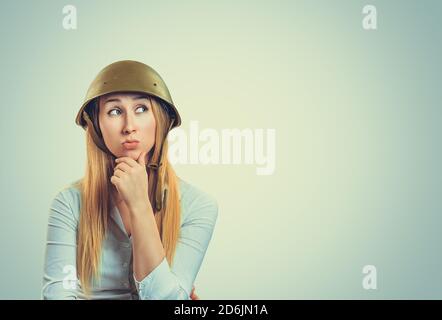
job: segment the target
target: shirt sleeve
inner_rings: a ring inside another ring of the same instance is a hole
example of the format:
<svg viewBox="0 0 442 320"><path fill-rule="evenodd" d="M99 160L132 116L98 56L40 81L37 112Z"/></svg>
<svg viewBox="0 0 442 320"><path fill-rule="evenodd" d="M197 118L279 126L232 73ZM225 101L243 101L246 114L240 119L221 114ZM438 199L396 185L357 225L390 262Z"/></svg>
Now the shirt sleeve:
<svg viewBox="0 0 442 320"><path fill-rule="evenodd" d="M76 269L76 235L77 223L73 215L73 211L68 200L70 196L68 190L58 192L50 207L48 222L43 281L42 292L42 298L46 300L53 299L78 299L76 288L78 284Z"/></svg>
<svg viewBox="0 0 442 320"><path fill-rule="evenodd" d="M143 280L139 281L133 276L140 300L190 300L190 295L192 287L206 252L213 233L218 214L218 204L212 197L205 196L197 199L190 206L188 217L181 226L180 233L172 265L171 267L166 258L148 275Z"/></svg>

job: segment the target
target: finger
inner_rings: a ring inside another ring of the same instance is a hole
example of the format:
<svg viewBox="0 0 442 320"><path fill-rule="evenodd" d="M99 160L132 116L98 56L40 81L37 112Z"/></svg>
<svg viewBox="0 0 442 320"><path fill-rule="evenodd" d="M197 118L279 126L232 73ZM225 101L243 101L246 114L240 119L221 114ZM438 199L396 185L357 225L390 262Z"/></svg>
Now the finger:
<svg viewBox="0 0 442 320"><path fill-rule="evenodd" d="M120 169L116 169L114 172L114 176L119 177L117 178L122 178L126 173Z"/></svg>
<svg viewBox="0 0 442 320"><path fill-rule="evenodd" d="M136 167L138 165L137 161L136 161L133 159L129 157L120 157L115 160L116 163L120 163L124 162L128 164L128 165L132 167Z"/></svg>
<svg viewBox="0 0 442 320"><path fill-rule="evenodd" d="M145 166L146 162L146 158L145 160L147 152L148 151L144 151L143 153L142 151L138 159L137 160L137 161L140 165Z"/></svg>
<svg viewBox="0 0 442 320"><path fill-rule="evenodd" d="M126 162L122 162L118 164L114 169L114 173L115 171L115 170L120 169L121 171L129 173L132 167L130 167Z"/></svg>
<svg viewBox="0 0 442 320"><path fill-rule="evenodd" d="M119 180L120 179L116 176L112 176L110 180L112 184L116 186L118 184Z"/></svg>

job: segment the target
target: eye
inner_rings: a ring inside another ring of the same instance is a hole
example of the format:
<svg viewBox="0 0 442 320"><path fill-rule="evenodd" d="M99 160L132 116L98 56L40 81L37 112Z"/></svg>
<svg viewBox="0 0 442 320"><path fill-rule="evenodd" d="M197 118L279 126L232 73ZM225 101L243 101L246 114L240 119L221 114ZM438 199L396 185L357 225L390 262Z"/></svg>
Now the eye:
<svg viewBox="0 0 442 320"><path fill-rule="evenodd" d="M116 111L121 113L122 112L118 109L113 109L108 112L109 115L113 115L112 112Z"/></svg>
<svg viewBox="0 0 442 320"><path fill-rule="evenodd" d="M148 109L145 105L142 105L138 106L136 110L141 109L139 108L144 108L145 111L149 110Z"/></svg>
<svg viewBox="0 0 442 320"><path fill-rule="evenodd" d="M121 112L119 108L115 108L111 110L107 113L112 116L114 115L118 115L122 113ZM136 111L141 108L144 109L142 112L138 112L136 113L141 113L149 110L149 108L144 105L141 105L136 108ZM115 113L116 112L118 113Z"/></svg>

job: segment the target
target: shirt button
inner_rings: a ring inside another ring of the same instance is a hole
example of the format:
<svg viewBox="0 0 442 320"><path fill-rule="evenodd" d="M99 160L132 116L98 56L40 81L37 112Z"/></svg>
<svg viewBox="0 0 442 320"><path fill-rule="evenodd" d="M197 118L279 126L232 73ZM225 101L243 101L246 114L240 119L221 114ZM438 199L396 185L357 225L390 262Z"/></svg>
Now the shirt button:
<svg viewBox="0 0 442 320"><path fill-rule="evenodd" d="M126 263L123 263L123 267L126 268L127 268L128 264L129 263L124 262Z"/></svg>
<svg viewBox="0 0 442 320"><path fill-rule="evenodd" d="M130 246L130 244L128 243L124 243L121 245L125 248L129 248Z"/></svg>

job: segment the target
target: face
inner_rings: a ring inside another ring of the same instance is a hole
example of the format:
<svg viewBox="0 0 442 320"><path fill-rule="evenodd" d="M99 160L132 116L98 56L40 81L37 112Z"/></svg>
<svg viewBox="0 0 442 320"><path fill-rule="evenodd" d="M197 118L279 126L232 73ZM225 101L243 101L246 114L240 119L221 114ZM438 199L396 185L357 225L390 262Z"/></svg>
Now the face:
<svg viewBox="0 0 442 320"><path fill-rule="evenodd" d="M149 100L146 95L138 93L113 93L104 95L99 98L99 123L105 144L116 158L126 156L137 160L142 151L150 151L154 145L155 141L155 136L156 124L151 105ZM129 140L134 140L139 142L129 143L124 143Z"/></svg>

